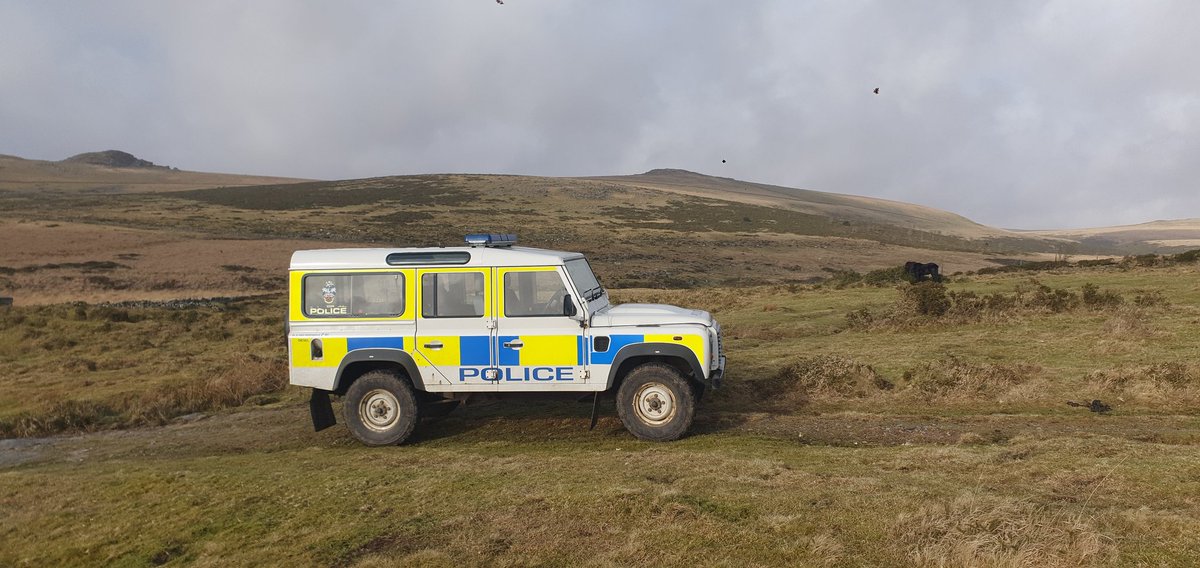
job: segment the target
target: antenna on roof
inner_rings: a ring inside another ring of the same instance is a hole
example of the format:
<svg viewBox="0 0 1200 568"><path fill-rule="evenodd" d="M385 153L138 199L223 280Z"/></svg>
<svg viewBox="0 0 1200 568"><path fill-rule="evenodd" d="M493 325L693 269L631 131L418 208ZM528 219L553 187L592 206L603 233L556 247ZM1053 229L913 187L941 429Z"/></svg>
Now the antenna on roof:
<svg viewBox="0 0 1200 568"><path fill-rule="evenodd" d="M465 242L472 247L511 247L517 243L517 234L503 234L479 233L477 234L469 234L465 236Z"/></svg>

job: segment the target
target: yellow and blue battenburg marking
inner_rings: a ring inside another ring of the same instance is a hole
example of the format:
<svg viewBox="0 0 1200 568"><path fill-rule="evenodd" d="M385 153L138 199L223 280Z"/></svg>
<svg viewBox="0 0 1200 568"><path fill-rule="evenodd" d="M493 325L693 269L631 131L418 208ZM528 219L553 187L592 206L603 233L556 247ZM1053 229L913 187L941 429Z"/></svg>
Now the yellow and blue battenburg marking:
<svg viewBox="0 0 1200 568"><path fill-rule="evenodd" d="M646 340L644 335L639 335L625 334L623 335L610 335L608 348L603 351L593 348L591 352L590 362L593 364L604 365L612 364L616 354L621 348L633 344L642 343ZM600 338L593 338L593 344Z"/></svg>
<svg viewBox="0 0 1200 568"><path fill-rule="evenodd" d="M487 335L461 336L438 336L445 346L441 351L425 353L428 363L421 361L420 366L446 366L459 367L459 382L486 377L484 371L493 367L492 350L495 345L498 356L495 362L501 374L493 380L518 381L571 381L575 379L575 368L586 364L611 365L617 353L625 346L649 342L661 342L681 344L691 348L698 358L702 353L704 339L698 336L618 334L585 340L581 335L503 335L493 338ZM325 353L323 360L309 361L308 343L311 339L293 338L293 364L300 366L337 366L345 355L359 349L389 349L406 350L408 337L382 337L323 338ZM595 347L597 340L608 339L607 349L601 350ZM513 343L523 344L520 349L504 346Z"/></svg>
<svg viewBox="0 0 1200 568"><path fill-rule="evenodd" d="M352 337L346 339L348 351L352 351L360 349L383 348L405 350L405 337Z"/></svg>

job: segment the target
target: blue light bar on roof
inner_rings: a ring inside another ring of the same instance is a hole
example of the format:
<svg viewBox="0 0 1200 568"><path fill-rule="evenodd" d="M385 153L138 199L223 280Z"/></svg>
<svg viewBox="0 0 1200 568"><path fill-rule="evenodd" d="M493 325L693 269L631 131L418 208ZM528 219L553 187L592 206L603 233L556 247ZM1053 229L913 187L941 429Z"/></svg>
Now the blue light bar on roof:
<svg viewBox="0 0 1200 568"><path fill-rule="evenodd" d="M469 234L465 236L465 240L468 245L472 247L477 247L481 246L488 247L510 247L517 243L517 235L513 234L493 234L489 233L485 234L480 234Z"/></svg>

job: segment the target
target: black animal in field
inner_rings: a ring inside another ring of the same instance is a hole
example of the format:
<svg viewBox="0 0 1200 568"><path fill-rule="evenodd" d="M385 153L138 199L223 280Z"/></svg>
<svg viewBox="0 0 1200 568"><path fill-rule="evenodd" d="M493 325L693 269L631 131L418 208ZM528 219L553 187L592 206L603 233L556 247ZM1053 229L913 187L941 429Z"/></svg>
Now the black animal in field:
<svg viewBox="0 0 1200 568"><path fill-rule="evenodd" d="M934 282L941 282L942 278L938 264L934 263L922 263L910 261L905 263L904 269L909 278L913 282L920 282L928 279Z"/></svg>

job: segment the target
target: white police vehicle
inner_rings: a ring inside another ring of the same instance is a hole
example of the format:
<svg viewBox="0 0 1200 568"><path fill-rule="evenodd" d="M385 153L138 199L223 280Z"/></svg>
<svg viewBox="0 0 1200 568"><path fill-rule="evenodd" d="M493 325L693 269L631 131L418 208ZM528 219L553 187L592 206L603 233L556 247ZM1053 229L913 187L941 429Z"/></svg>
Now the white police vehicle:
<svg viewBox="0 0 1200 568"><path fill-rule="evenodd" d="M335 423L329 394L343 399L343 416L354 436L367 445L399 444L409 437L421 417L444 414L473 393L594 392L592 426L599 393L615 392L619 416L629 431L643 440L673 440L683 435L692 423L695 405L706 387L718 388L725 366L719 326L709 313L664 305L637 304L613 305L582 254L514 246L515 235L478 234L466 236L468 247L347 249L296 251L290 265L288 336L291 384L312 388L310 408L317 431Z"/></svg>

